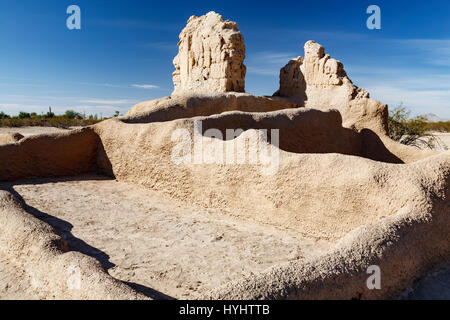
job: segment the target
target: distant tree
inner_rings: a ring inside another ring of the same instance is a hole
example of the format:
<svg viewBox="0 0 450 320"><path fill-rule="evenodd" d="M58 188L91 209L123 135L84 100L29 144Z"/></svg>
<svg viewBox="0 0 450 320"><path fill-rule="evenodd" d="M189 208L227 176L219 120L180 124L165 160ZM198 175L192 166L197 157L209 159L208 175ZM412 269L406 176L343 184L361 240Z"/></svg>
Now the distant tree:
<svg viewBox="0 0 450 320"><path fill-rule="evenodd" d="M430 149L434 149L439 143L438 139L433 134L428 132L428 119L424 116L419 116L412 118L410 116L410 111L403 107L402 102L400 106L395 108L389 112L388 127L388 134L390 138L403 144L420 148L424 146Z"/></svg>
<svg viewBox="0 0 450 320"><path fill-rule="evenodd" d="M120 114L120 112L119 111L115 111L114 116L114 117L118 117Z"/></svg>
<svg viewBox="0 0 450 320"><path fill-rule="evenodd" d="M20 111L22 112L19 112L18 118L20 119L31 118L31 117L30 113L24 112Z"/></svg>
<svg viewBox="0 0 450 320"><path fill-rule="evenodd" d="M81 119L83 118L81 114L76 112L73 110L68 110L65 112L65 116L70 119Z"/></svg>
<svg viewBox="0 0 450 320"><path fill-rule="evenodd" d="M0 119L6 119L10 118L10 116L6 114L2 111L1 113L0 111Z"/></svg>
<svg viewBox="0 0 450 320"><path fill-rule="evenodd" d="M31 118L33 118L37 117L37 113L33 112L30 114Z"/></svg>

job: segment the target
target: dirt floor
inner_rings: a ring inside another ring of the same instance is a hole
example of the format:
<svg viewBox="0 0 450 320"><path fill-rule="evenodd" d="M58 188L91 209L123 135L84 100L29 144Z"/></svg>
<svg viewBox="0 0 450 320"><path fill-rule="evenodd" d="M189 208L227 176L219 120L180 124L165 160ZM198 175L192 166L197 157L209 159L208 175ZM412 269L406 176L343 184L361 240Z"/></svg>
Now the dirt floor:
<svg viewBox="0 0 450 320"><path fill-rule="evenodd" d="M273 265L295 259L304 259L322 254L330 248L330 243L310 238L303 238L292 232L228 217L216 210L181 207L172 200L163 198L160 194L136 186L97 176L84 176L74 180L38 180L16 183L12 188L28 205L27 211L50 224L68 243L71 249L97 258L109 271L111 275L156 298L188 298L244 275L261 271ZM17 288L5 297L20 291L20 284ZM0 285L0 297L5 298L3 291Z"/></svg>

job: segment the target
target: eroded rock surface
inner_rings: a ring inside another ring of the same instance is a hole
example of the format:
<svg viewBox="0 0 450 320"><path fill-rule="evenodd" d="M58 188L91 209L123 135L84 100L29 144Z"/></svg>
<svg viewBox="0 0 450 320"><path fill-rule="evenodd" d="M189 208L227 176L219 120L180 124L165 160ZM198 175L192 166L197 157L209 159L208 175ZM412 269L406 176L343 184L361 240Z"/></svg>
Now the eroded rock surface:
<svg viewBox="0 0 450 320"><path fill-rule="evenodd" d="M338 109L343 117L343 126L359 130L367 128L379 133L385 133L387 128L387 105L371 99L368 92L361 88L356 87L348 77L341 62L331 58L329 54L325 54L325 48L313 41L308 41L304 46L305 55L304 59L299 57L290 61L280 72L280 88L274 95L288 98L306 107L323 110L330 109Z"/></svg>
<svg viewBox="0 0 450 320"><path fill-rule="evenodd" d="M0 144L8 144L17 142L24 138L24 136L19 133L7 133L9 134L4 134L0 135Z"/></svg>
<svg viewBox="0 0 450 320"><path fill-rule="evenodd" d="M244 93L246 68L243 62L245 57L245 48L243 36L238 29L237 23L227 20L223 20L222 16L214 12L210 12L200 17L193 16L189 18L187 25L180 34L179 51L173 62L176 69L173 75L174 90L173 94L185 94L235 91Z"/></svg>

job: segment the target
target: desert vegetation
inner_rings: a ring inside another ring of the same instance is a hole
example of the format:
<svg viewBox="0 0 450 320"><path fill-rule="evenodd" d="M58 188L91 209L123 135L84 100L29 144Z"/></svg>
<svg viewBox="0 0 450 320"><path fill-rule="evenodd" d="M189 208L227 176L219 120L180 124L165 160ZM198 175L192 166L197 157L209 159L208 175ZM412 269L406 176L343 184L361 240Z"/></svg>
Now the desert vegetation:
<svg viewBox="0 0 450 320"><path fill-rule="evenodd" d="M426 125L427 131L442 132L450 132L450 121L440 121L438 122L427 122Z"/></svg>
<svg viewBox="0 0 450 320"><path fill-rule="evenodd" d="M450 132L450 122L430 122L427 117L422 115L414 117L411 117L411 112L401 105L389 111L388 126L388 134L390 138L403 144L420 148L426 148L433 149L443 144L438 137L432 133L433 131L446 132Z"/></svg>
<svg viewBox="0 0 450 320"><path fill-rule="evenodd" d="M38 114L34 112L25 112L21 111L17 116L11 116L0 110L0 127L21 127L36 126L64 128L84 126L87 126L95 124L108 118L96 115L87 115L79 113L73 110L67 110L64 114L58 115L52 112L50 107L48 112L44 114ZM117 110L114 117L120 116Z"/></svg>

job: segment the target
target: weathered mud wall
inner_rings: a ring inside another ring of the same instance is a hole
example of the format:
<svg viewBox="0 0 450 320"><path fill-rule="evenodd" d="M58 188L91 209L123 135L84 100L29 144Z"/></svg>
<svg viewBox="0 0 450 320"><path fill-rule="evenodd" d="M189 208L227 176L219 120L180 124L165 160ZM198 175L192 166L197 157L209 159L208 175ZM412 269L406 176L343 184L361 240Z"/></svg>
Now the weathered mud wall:
<svg viewBox="0 0 450 320"><path fill-rule="evenodd" d="M269 112L283 109L296 108L300 107L300 105L288 101L284 99L268 97L263 97L242 93L210 93L210 94L183 96L175 96L143 102L132 107L123 120L129 123L143 123L169 121L184 118L191 118L197 116L207 116L230 111L259 112Z"/></svg>
<svg viewBox="0 0 450 320"><path fill-rule="evenodd" d="M363 89L355 86L347 75L341 62L331 58L329 54L325 54L325 48L313 41L308 41L304 47L304 59L299 57L290 61L280 72L280 89L273 95L287 98L303 106L320 110L333 109L338 109L343 117L343 126L357 130L369 129L381 135L387 132L388 110L386 105L370 98L369 93Z"/></svg>
<svg viewBox="0 0 450 320"><path fill-rule="evenodd" d="M9 133L11 134L6 134L0 135L0 145L14 143L24 138L21 134L17 133Z"/></svg>
<svg viewBox="0 0 450 320"><path fill-rule="evenodd" d="M237 23L227 20L223 20L221 15L214 12L210 12L200 17L193 16L189 18L187 25L180 34L179 51L173 62L176 69L173 74L174 90L173 95L218 92L245 92L245 80L246 68L243 62L245 57L245 49L243 37L238 29Z"/></svg>
<svg viewBox="0 0 450 320"><path fill-rule="evenodd" d="M95 169L95 158L99 142L98 137L91 128L85 128L65 133L33 136L21 139L18 143L4 145L0 145L0 181L9 181L37 177L48 177L69 176L81 174Z"/></svg>
<svg viewBox="0 0 450 320"><path fill-rule="evenodd" d="M343 238L331 252L326 255L308 263L293 262L274 267L260 274L229 283L208 293L198 297L202 299L366 299L388 299L394 297L420 277L423 273L450 258L450 158L449 154L429 159L415 165L417 169L427 167L443 175L435 185L427 184L428 201L419 205L411 203L397 210L396 214L358 228ZM366 283L370 275L367 271L370 266L377 266L381 272L381 288L370 290ZM428 170L428 178L434 175Z"/></svg>

